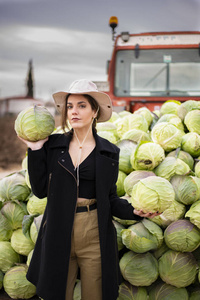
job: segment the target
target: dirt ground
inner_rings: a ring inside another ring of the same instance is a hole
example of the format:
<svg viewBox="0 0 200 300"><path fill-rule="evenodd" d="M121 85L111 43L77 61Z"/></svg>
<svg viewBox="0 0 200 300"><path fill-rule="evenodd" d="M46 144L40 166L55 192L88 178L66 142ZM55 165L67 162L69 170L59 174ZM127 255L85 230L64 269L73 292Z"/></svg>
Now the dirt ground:
<svg viewBox="0 0 200 300"><path fill-rule="evenodd" d="M0 179L8 175L13 172L20 170L22 161L26 155L26 151L27 149L26 145L21 142L17 137L14 127L15 120L17 116L9 115L5 115L7 116L0 116ZM60 125L60 117L56 115L55 120L56 127Z"/></svg>

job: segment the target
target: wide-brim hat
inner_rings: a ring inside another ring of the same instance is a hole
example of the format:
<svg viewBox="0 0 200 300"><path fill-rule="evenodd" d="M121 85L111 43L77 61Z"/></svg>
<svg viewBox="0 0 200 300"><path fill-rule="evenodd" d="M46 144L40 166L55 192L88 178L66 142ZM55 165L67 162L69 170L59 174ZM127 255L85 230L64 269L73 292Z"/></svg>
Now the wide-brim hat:
<svg viewBox="0 0 200 300"><path fill-rule="evenodd" d="M56 105L58 111L61 112L65 104L67 94L78 94L82 95L86 94L91 96L95 99L99 106L100 115L97 121L98 122L103 122L107 121L111 118L112 112L112 105L110 97L105 93L100 91L99 92L96 85L94 82L84 79L80 80L77 80L73 82L70 86L68 91L64 92L63 91L55 93L52 95Z"/></svg>

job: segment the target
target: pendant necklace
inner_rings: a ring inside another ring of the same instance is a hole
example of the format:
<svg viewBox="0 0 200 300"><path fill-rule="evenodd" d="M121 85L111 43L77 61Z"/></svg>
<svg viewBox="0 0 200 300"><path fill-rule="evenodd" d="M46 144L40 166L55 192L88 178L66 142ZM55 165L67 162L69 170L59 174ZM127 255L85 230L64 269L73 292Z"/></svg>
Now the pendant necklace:
<svg viewBox="0 0 200 300"><path fill-rule="evenodd" d="M74 170L78 171L77 172L77 186L79 186L79 167L81 159L83 145L89 133L91 125L90 125L85 137L82 142L81 144L80 142L77 135L75 130L74 129L74 133L79 145L79 150L77 159Z"/></svg>

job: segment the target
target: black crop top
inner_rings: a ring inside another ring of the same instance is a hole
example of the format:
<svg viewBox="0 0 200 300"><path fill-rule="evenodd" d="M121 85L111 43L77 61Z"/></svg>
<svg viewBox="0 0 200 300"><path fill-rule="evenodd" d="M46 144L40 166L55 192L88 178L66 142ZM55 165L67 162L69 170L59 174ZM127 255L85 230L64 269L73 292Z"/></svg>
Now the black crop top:
<svg viewBox="0 0 200 300"><path fill-rule="evenodd" d="M96 186L95 179L95 150L96 148L95 147L92 151L86 158L79 166L79 192L78 197L82 198L91 199L96 198L96 191L95 184ZM77 178L77 170L75 170L75 175Z"/></svg>

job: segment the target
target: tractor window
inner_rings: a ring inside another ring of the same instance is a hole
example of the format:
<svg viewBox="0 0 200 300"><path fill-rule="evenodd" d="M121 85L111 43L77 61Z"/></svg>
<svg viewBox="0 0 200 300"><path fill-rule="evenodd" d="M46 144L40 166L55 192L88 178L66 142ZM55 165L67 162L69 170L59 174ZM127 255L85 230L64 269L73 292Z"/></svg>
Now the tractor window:
<svg viewBox="0 0 200 300"><path fill-rule="evenodd" d="M166 96L168 95L173 96L200 96L200 58L198 49L152 49L150 50L140 50L138 59L135 56L135 50L121 50L117 52L116 61L115 90L115 96L151 96L155 95Z"/></svg>

